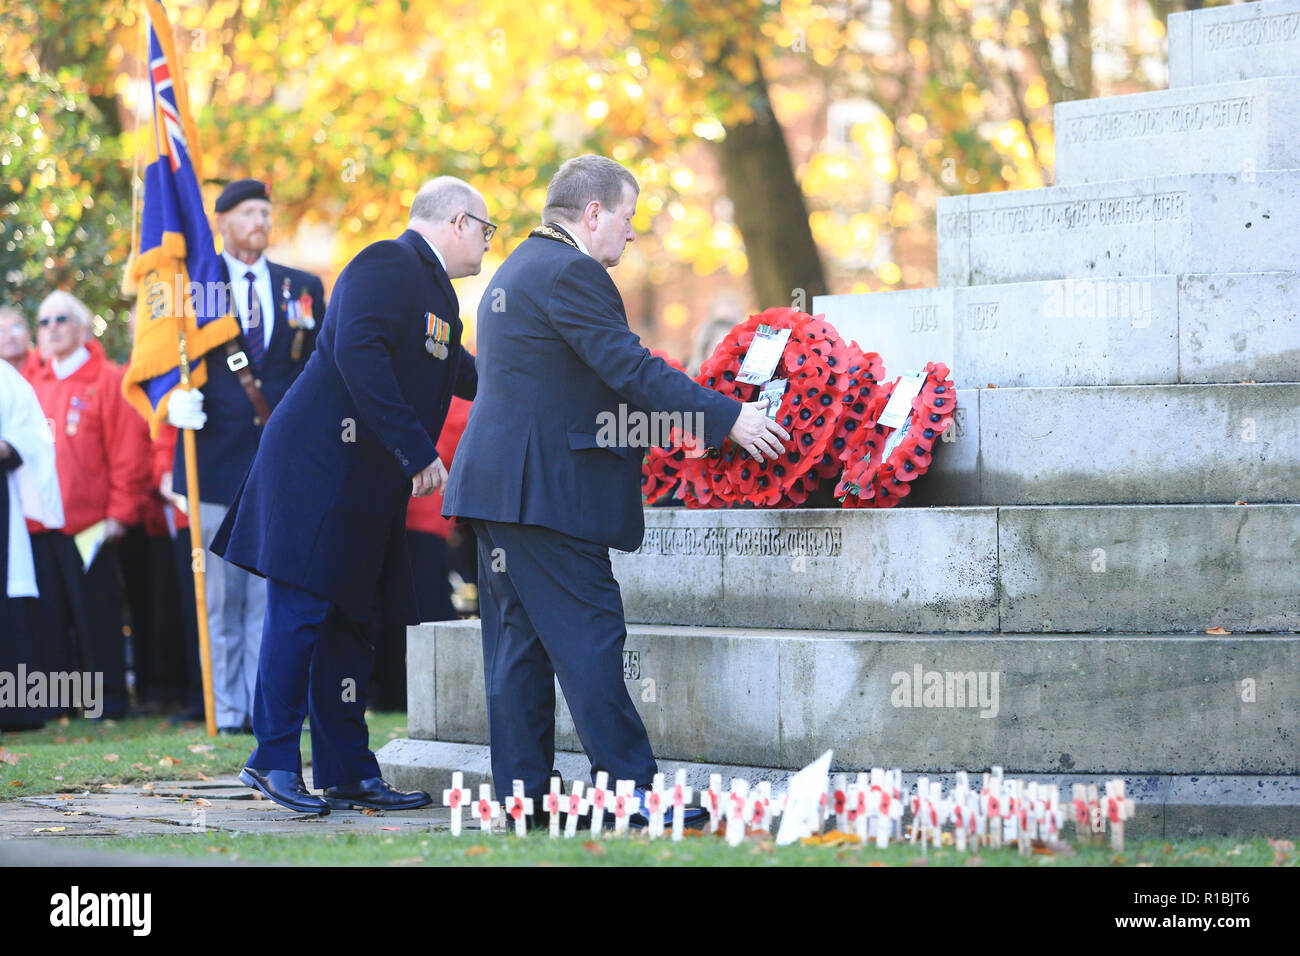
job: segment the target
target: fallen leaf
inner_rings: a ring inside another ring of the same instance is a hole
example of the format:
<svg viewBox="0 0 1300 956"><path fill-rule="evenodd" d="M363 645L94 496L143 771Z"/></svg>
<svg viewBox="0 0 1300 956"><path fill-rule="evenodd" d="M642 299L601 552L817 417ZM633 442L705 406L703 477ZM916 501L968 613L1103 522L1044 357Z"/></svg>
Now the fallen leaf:
<svg viewBox="0 0 1300 956"><path fill-rule="evenodd" d="M114 753L106 753L103 758L106 762L116 762L120 759L118 754Z"/></svg>
<svg viewBox="0 0 1300 956"><path fill-rule="evenodd" d="M22 781L15 780L10 782L10 786L15 787L20 787L24 786Z"/></svg>
<svg viewBox="0 0 1300 956"><path fill-rule="evenodd" d="M205 775L201 772L198 772L197 775L198 779L202 781L211 781L212 778Z"/></svg>
<svg viewBox="0 0 1300 956"><path fill-rule="evenodd" d="M977 855L974 855L967 857L962 866L972 866L970 867L982 866L984 863L984 859Z"/></svg>
<svg viewBox="0 0 1300 956"><path fill-rule="evenodd" d="M867 862L866 866L873 867L886 867L890 865L885 862L876 860L874 860Z"/></svg>
<svg viewBox="0 0 1300 956"><path fill-rule="evenodd" d="M211 802L204 798L200 798L194 801L196 806L210 806Z"/></svg>
<svg viewBox="0 0 1300 956"><path fill-rule="evenodd" d="M61 794L56 797L56 799L69 801L75 799L75 796L71 794Z"/></svg>
<svg viewBox="0 0 1300 956"><path fill-rule="evenodd" d="M1267 839L1267 844L1275 850L1289 852L1293 851L1295 848L1294 842L1290 840L1281 840Z"/></svg>
<svg viewBox="0 0 1300 956"><path fill-rule="evenodd" d="M178 765L182 762L180 759L172 757L168 755L164 755L159 761L159 766L173 766Z"/></svg>
<svg viewBox="0 0 1300 956"><path fill-rule="evenodd" d="M388 862L387 866L404 866L421 865L424 861L423 857L416 856L414 857L409 857L396 859Z"/></svg>
<svg viewBox="0 0 1300 956"><path fill-rule="evenodd" d="M751 852L756 853L774 853L774 846L772 842L765 840L756 843Z"/></svg>
<svg viewBox="0 0 1300 956"><path fill-rule="evenodd" d="M598 856L602 856L606 854L606 849L598 843L594 841L588 841L583 844L583 849L592 854Z"/></svg>
<svg viewBox="0 0 1300 956"><path fill-rule="evenodd" d="M13 765L17 763L21 756L28 756L28 754L19 754L7 751L0 746L0 763Z"/></svg>
<svg viewBox="0 0 1300 956"><path fill-rule="evenodd" d="M464 856L469 857L486 854L490 852L488 847L484 845L475 845L468 848L465 852Z"/></svg>
<svg viewBox="0 0 1300 956"><path fill-rule="evenodd" d="M190 744L187 748L190 752L197 753L205 753L213 751L214 749L213 745L207 744Z"/></svg>
<svg viewBox="0 0 1300 956"><path fill-rule="evenodd" d="M67 828L63 826L57 827L37 827L31 832L38 833L47 832L51 833L64 832Z"/></svg>
<svg viewBox="0 0 1300 956"><path fill-rule="evenodd" d="M928 866L928 858L917 858L912 860L909 864L911 866Z"/></svg>
<svg viewBox="0 0 1300 956"><path fill-rule="evenodd" d="M1238 500L1234 502L1234 505L1247 505L1247 502L1244 500Z"/></svg>
<svg viewBox="0 0 1300 956"><path fill-rule="evenodd" d="M383 831L398 831L402 828L388 826L384 826L380 828ZM205 800L201 802L206 802Z"/></svg>
<svg viewBox="0 0 1300 956"><path fill-rule="evenodd" d="M1217 627L1208 628L1204 631L1208 635L1225 635L1233 633L1220 626L1215 626Z"/></svg>
<svg viewBox="0 0 1300 956"><path fill-rule="evenodd" d="M228 853L228 848L222 847L212 846L207 847L208 852L219 853Z"/></svg>
<svg viewBox="0 0 1300 956"><path fill-rule="evenodd" d="M362 808L360 812L364 815L369 816L375 816L377 812L373 809L369 808Z"/></svg>

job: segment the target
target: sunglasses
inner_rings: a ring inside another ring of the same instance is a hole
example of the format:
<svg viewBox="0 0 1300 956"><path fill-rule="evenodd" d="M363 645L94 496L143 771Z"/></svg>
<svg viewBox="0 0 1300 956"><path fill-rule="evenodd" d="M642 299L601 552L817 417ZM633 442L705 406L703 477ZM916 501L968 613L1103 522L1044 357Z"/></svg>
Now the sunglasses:
<svg viewBox="0 0 1300 956"><path fill-rule="evenodd" d="M69 321L73 317L62 314L61 315L39 318L37 322L38 327L48 327L51 323L56 323L61 325Z"/></svg>
<svg viewBox="0 0 1300 956"><path fill-rule="evenodd" d="M466 211L464 215L482 224L484 241L490 241L499 227ZM454 217L449 221L454 223L458 217Z"/></svg>

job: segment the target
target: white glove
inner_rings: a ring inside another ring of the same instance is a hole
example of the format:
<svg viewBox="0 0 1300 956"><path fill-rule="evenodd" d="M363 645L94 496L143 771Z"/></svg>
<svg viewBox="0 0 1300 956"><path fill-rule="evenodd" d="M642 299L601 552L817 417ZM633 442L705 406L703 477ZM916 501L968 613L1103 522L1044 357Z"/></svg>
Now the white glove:
<svg viewBox="0 0 1300 956"><path fill-rule="evenodd" d="M199 430L204 427L207 417L203 409L203 394L197 389L186 390L178 388L172 392L168 402L167 420L173 426L182 429Z"/></svg>

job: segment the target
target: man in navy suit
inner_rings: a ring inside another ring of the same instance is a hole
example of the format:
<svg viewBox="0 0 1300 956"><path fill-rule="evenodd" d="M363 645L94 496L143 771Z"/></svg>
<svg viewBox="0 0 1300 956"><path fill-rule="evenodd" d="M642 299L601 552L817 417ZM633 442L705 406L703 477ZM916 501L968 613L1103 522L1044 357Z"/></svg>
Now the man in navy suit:
<svg viewBox="0 0 1300 956"><path fill-rule="evenodd" d="M630 329L619 292L608 274L634 236L631 225L639 190L632 175L609 158L587 155L566 162L549 184L543 225L513 251L495 275L480 307L478 329L480 385L445 491L444 514L469 518L478 536L480 606L493 778L502 793L518 778L535 800L546 791L554 762L554 682L557 677L593 769L648 788L657 769L645 729L625 687L621 660L626 633L619 586L611 571L609 548L633 551L645 533L639 482L644 448L606 443L598 422L620 414L677 413L680 421L703 421L702 444L717 447L729 435L752 455L776 458L787 435L756 403L743 404L701 386L649 353Z"/></svg>
<svg viewBox="0 0 1300 956"><path fill-rule="evenodd" d="M427 792L399 792L384 782L369 744L365 713L373 637L388 606L408 623L419 623L404 532L408 498L430 494L445 483L446 472L434 448L453 394L473 400L477 382L474 357L462 349L458 301L450 279L478 273L493 230L482 196L462 180L442 176L423 187L414 200L408 229L395 239L376 242L355 256L338 278L311 359L270 420L256 458L211 548L228 561L267 577L267 604L253 715L257 745L239 779L283 805L302 812L324 813L330 808L410 809L430 802ZM324 790L324 800L305 789L298 747L304 719L310 713L314 784Z"/></svg>
<svg viewBox="0 0 1300 956"><path fill-rule="evenodd" d="M205 546L209 546L255 456L268 414L274 410L306 364L313 345L316 327L326 312L323 284L317 276L267 260L265 253L269 241L271 205L268 187L257 179L229 182L215 202L218 229L223 239L222 263L231 308L241 321L242 335L228 347L215 349L207 358L208 381L201 390L188 392L168 410L171 424L195 429L200 499L199 511ZM254 693L266 599L265 581L239 568L215 563L206 569L206 591L216 724L222 734L250 732ZM173 469L161 479L164 496L187 486L183 443L177 441Z"/></svg>

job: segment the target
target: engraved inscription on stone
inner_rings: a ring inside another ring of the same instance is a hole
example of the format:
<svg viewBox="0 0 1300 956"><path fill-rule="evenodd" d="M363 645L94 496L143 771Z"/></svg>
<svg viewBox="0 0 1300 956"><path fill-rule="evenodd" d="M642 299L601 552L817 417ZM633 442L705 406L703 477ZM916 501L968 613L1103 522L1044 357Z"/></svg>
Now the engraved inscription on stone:
<svg viewBox="0 0 1300 956"><path fill-rule="evenodd" d="M913 333L938 331L939 323L936 305L929 305L913 307L910 311L910 318L909 331Z"/></svg>
<svg viewBox="0 0 1300 956"><path fill-rule="evenodd" d="M1249 126L1258 112L1254 105L1254 97L1239 97L1198 103L1186 103L1156 108L1132 110L1121 112L1100 112L1094 115L1072 117L1058 126L1062 143L1082 143L1107 140L1125 139Z"/></svg>
<svg viewBox="0 0 1300 956"><path fill-rule="evenodd" d="M623 650L623 671L625 680L639 680L641 676L640 652L635 650Z"/></svg>
<svg viewBox="0 0 1300 956"><path fill-rule="evenodd" d="M967 310L968 329L972 331L991 331L996 329L998 324L998 302L985 302L983 303L970 303Z"/></svg>
<svg viewBox="0 0 1300 956"><path fill-rule="evenodd" d="M819 557L840 555L842 546L842 529L830 527L808 527L804 528L652 528L646 530L642 545L634 554L647 555L664 554L714 556L723 554L747 557L768 557L799 556Z"/></svg>
<svg viewBox="0 0 1300 956"><path fill-rule="evenodd" d="M1203 41L1206 49L1213 50L1286 42L1300 35L1300 12L1270 16L1262 16L1231 22L1207 25L1204 30Z"/></svg>
<svg viewBox="0 0 1300 956"><path fill-rule="evenodd" d="M1078 229L1130 225L1179 219L1185 215L1187 193L1174 192L1011 206L1000 205L993 209L973 211L970 215L971 235L977 237L1022 234L1037 232L1060 232Z"/></svg>

